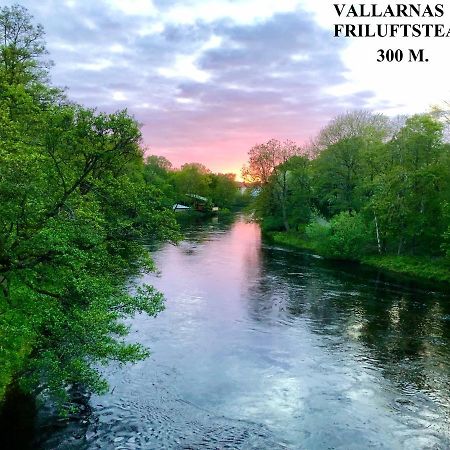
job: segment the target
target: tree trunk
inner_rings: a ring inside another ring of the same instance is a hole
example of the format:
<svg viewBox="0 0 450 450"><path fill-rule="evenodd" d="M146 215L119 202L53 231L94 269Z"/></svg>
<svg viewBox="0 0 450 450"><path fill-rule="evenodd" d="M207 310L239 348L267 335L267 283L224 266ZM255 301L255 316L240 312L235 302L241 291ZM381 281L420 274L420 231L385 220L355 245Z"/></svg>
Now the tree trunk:
<svg viewBox="0 0 450 450"><path fill-rule="evenodd" d="M1 289L6 300L8 300L9 296L9 285L8 280L6 276L0 275L0 289Z"/></svg>
<svg viewBox="0 0 450 450"><path fill-rule="evenodd" d="M283 223L286 231L289 231L290 229L287 217L286 204L285 199L281 199L281 204Z"/></svg>
<svg viewBox="0 0 450 450"><path fill-rule="evenodd" d="M378 249L378 253L381 254L382 252L380 240L379 231L378 223L377 218L375 211L374 212L374 217L376 229L376 234Z"/></svg>
<svg viewBox="0 0 450 450"><path fill-rule="evenodd" d="M397 256L400 256L403 242L403 238L401 238L399 242L397 254Z"/></svg>

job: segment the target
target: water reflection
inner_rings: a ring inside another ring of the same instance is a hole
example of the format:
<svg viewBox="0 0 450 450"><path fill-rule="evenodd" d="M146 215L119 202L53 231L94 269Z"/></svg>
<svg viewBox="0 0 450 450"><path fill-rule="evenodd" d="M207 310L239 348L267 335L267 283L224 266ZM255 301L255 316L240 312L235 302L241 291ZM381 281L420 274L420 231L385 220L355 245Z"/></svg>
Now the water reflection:
<svg viewBox="0 0 450 450"><path fill-rule="evenodd" d="M301 252L288 250L262 243L258 226L239 219L234 223L198 223L187 227L187 238L179 247L165 246L154 254L160 274L145 277L143 281L152 283L167 295L167 310L156 319L137 317L132 321L134 335L153 349L152 358L130 368L111 367L106 371L114 391L110 395L92 400L93 414L84 433L67 428L58 433L42 434L42 448L92 448L148 448L191 449L240 448L244 449L285 448L299 449L350 448L449 448L450 300L445 294L393 283L375 273L355 267L340 267Z"/></svg>
<svg viewBox="0 0 450 450"><path fill-rule="evenodd" d="M368 385L347 392L343 386L339 388L341 396L340 401L347 399L354 402L356 392L362 396L384 398L385 406L394 411L393 419L399 422L394 427L396 436L390 436L390 430L383 430L391 445L393 439L399 437L398 445L402 448L435 448L448 448L450 435L449 420L450 328L449 323L450 305L449 298L442 293L397 286L368 271L359 272L356 266L342 270L330 269L330 264L307 255L268 246L265 250L264 275L250 297L251 312L255 319L273 323L273 311L280 323L289 323L297 329L305 324L311 332L323 337L321 344L334 354L336 364L344 366L356 360L359 366L350 367L351 372L365 367L370 382L381 383L382 391ZM370 376L375 371L375 377Z"/></svg>
<svg viewBox="0 0 450 450"><path fill-rule="evenodd" d="M431 293L420 289L411 290L380 282L367 284L367 272L358 278L354 271L351 275L323 269L318 262L312 266L310 257L302 258L297 255L285 255L281 257L283 263L293 269L299 270L298 274L287 274L285 268L278 264L279 255L270 250L267 265L271 274L276 273L279 281L270 283L279 287L287 299L285 307L289 315L299 317L307 315L312 324L311 328L315 333L341 335L345 342L349 339L365 344L365 348L388 376L401 386L415 385L419 389L440 390L449 385L450 363L449 353L450 331L449 321L450 313L450 300L442 293L437 292ZM261 291L254 294L260 300Z"/></svg>

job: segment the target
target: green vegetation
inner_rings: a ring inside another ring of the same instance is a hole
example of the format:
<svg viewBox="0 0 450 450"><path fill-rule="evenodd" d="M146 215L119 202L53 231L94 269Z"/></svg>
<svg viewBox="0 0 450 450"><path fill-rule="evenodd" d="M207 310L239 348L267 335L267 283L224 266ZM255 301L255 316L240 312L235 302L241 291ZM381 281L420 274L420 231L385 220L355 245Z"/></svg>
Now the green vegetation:
<svg viewBox="0 0 450 450"><path fill-rule="evenodd" d="M250 199L246 193L242 194L239 189L239 185L235 179L235 174L230 173L224 174L217 174L213 173L206 167L199 163L188 163L183 165L179 170L172 169L172 165L166 158L159 156L152 155L146 158L145 169L145 177L148 182L156 186L163 192L168 206L178 203L189 206L195 204L196 197L203 197L207 200L201 203L206 205L206 211L211 211L213 206L218 207L221 214L234 209L241 208L249 203Z"/></svg>
<svg viewBox="0 0 450 450"><path fill-rule="evenodd" d="M140 144L141 134L137 122L125 111L106 114L69 102L62 91L49 85L43 28L35 25L25 8L14 6L0 9L0 180L0 402L11 383L30 393L45 392L62 405L69 400L67 392L71 386L80 386L87 392L104 392L108 387L98 369L111 361L122 363L138 361L148 355L148 349L127 340L128 329L123 320L139 312L154 316L164 308L162 295L149 286L132 283L142 273L153 269L151 258L143 243L176 241L181 237L172 209L174 203L187 201L186 194L204 195L225 211L239 202L239 190L233 176L212 173L200 164L186 164L179 170L173 170L169 161L159 156L144 157Z"/></svg>
<svg viewBox="0 0 450 450"><path fill-rule="evenodd" d="M428 280L434 280L442 282L450 283L450 273L449 266L444 260L440 259L431 260L425 257L397 256L372 256L363 259L362 262L371 266L388 271L396 273L399 273Z"/></svg>
<svg viewBox="0 0 450 450"><path fill-rule="evenodd" d="M136 121L124 111L111 114L103 114L66 101L62 92L48 85L42 27L34 26L26 10L18 6L0 9L0 27L3 38L0 47L0 307L0 400L13 379L25 390L35 393L45 391L61 401L67 401L67 386L82 385L87 391L104 392L107 386L97 367L113 360L122 363L137 361L147 356L148 350L125 339L129 331L122 320L136 313L155 315L163 309L163 297L151 287L127 285L128 280L154 267L141 241L178 240L178 227L161 190L146 180L146 169L139 144L141 135Z"/></svg>
<svg viewBox="0 0 450 450"><path fill-rule="evenodd" d="M382 269L431 280L450 281L450 145L444 141L444 131L447 121L436 115L423 114L404 119L401 126L385 117L364 112L354 112L336 118L320 133L313 146L307 149L301 149L290 142L282 143L273 140L251 148L249 164L244 170L247 180L260 183L261 191L254 204L255 211L264 231L271 233L276 242L312 250L328 258L360 261Z"/></svg>
<svg viewBox="0 0 450 450"><path fill-rule="evenodd" d="M275 242L284 245L301 249L305 249L314 252L318 252L317 248L313 242L300 235L299 233L290 231L292 232L271 232L265 233Z"/></svg>
<svg viewBox="0 0 450 450"><path fill-rule="evenodd" d="M229 209L235 207L240 197L237 183L234 174L216 174L212 173L204 166L198 163L190 163L182 165L181 169L172 173L172 182L175 188L176 199L181 203L190 203L186 195L199 195L209 199L210 204L216 206L221 209Z"/></svg>
<svg viewBox="0 0 450 450"><path fill-rule="evenodd" d="M450 274L449 265L442 259L437 258L431 260L426 257L413 256L381 255L364 256L358 261L364 264L381 270L430 281L437 281L446 283L450 283ZM312 240L296 232L268 232L268 236L276 243L294 248L306 250L323 255L320 246L318 240ZM331 259L347 259L340 256L334 257L328 255L324 255Z"/></svg>

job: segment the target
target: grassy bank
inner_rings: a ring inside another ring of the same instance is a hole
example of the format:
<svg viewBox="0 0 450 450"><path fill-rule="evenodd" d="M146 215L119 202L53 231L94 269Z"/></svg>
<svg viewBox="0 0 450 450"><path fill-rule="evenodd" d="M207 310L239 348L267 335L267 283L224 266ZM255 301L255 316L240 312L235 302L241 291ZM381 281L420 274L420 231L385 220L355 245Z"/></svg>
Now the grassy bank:
<svg viewBox="0 0 450 450"><path fill-rule="evenodd" d="M376 268L413 277L417 277L426 280L450 283L450 266L442 259L432 259L423 257L399 256L385 255L387 256L374 256L363 258L361 262Z"/></svg>
<svg viewBox="0 0 450 450"><path fill-rule="evenodd" d="M424 257L410 256L377 255L373 256L368 256L360 258L357 262L385 271L399 274L422 280L443 282L450 284L450 266L442 259L432 259ZM276 243L301 249L305 249L320 254L325 257L327 256L319 251L319 247L317 243L306 239L302 236L296 233L290 232L275 232L269 234L270 238Z"/></svg>
<svg viewBox="0 0 450 450"><path fill-rule="evenodd" d="M283 232L272 232L266 234L276 243L301 249L306 249L314 252L318 252L317 247L314 243L307 240L299 235L295 233Z"/></svg>

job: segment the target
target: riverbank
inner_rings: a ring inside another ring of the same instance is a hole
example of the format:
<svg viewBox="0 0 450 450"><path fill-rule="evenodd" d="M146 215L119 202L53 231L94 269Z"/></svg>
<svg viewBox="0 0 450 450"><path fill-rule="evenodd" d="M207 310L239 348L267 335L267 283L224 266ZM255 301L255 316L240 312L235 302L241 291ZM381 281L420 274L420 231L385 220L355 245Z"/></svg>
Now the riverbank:
<svg viewBox="0 0 450 450"><path fill-rule="evenodd" d="M426 281L435 281L450 284L450 269L447 263L442 259L433 259L414 256L374 255L361 257L356 262L381 270L388 272L402 275ZM274 232L266 234L276 243L287 246L314 252L326 258L328 256L319 251L319 247L316 243L306 239L297 233L289 232Z"/></svg>
<svg viewBox="0 0 450 450"><path fill-rule="evenodd" d="M2 410L3 404L8 393L8 389L13 381L16 374L22 370L27 359L32 349L32 344L34 337L27 316L21 311L3 308L5 309L0 309L0 340L2 343L0 350L0 411Z"/></svg>
<svg viewBox="0 0 450 450"><path fill-rule="evenodd" d="M36 421L36 416L37 412L35 399L32 395L22 392L18 386L14 384L9 385L8 390L0 409L0 448L11 450L32 450L36 448L33 444L34 429Z"/></svg>

